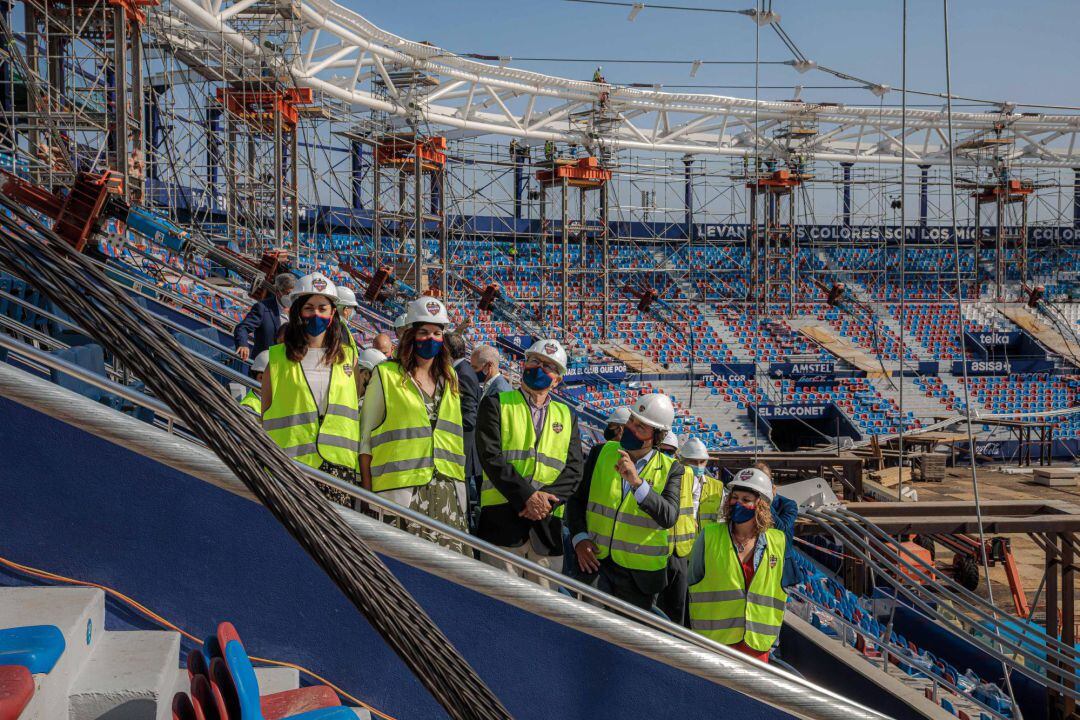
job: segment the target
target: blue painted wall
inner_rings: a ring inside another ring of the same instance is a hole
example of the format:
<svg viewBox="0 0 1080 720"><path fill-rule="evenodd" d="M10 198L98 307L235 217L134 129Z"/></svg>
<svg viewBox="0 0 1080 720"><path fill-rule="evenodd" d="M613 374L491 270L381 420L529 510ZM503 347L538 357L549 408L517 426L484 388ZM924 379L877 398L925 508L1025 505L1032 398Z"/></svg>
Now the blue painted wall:
<svg viewBox="0 0 1080 720"><path fill-rule="evenodd" d="M252 654L297 662L321 674L401 720L445 716L422 687L320 570L261 507L9 401L0 398L0 488L0 554L9 559L76 578L99 582L124 592L197 636L207 636L221 619L234 622ZM734 713L742 720L791 717L754 700L654 662L390 560L388 564L517 718L702 718ZM107 628L152 627L124 608L110 603ZM0 584L24 583L26 579L0 573Z"/></svg>

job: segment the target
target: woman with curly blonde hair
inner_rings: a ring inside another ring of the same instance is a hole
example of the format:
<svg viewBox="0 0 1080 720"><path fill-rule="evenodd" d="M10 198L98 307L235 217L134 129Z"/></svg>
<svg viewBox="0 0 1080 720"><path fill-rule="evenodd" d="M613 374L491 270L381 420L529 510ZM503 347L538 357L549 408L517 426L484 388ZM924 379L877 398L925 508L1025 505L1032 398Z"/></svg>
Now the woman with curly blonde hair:
<svg viewBox="0 0 1080 720"><path fill-rule="evenodd" d="M772 481L762 470L754 467L741 470L728 484L726 498L720 513L724 521L703 527L696 540L689 559L690 615L692 628L704 636L767 662L769 652L779 637L787 596L782 587L782 579L787 539L783 532L774 528L770 504L775 496Z"/></svg>

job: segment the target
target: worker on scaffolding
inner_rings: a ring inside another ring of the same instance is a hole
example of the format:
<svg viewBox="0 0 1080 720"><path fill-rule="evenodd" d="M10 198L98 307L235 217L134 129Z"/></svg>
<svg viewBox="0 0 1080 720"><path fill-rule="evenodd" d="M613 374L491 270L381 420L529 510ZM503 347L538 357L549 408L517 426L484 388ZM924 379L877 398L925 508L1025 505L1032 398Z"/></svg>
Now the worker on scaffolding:
<svg viewBox="0 0 1080 720"><path fill-rule="evenodd" d="M544 155L546 163L553 163L556 157L556 146L553 140L549 139L545 141L544 148Z"/></svg>
<svg viewBox="0 0 1080 720"><path fill-rule="evenodd" d="M602 71L602 67L598 66L594 72L592 82L602 86L599 93L599 104L601 111L605 110L607 106L609 98L609 91L606 84L606 80Z"/></svg>
<svg viewBox="0 0 1080 720"><path fill-rule="evenodd" d="M774 528L770 505L774 497L773 483L765 473L756 468L746 468L738 472L728 485L727 499L722 508L723 522L704 525L691 551L688 572L691 626L698 633L718 643L731 646L763 662L768 662L769 652L777 641L782 626L787 595L783 588L783 577L787 540L784 532Z"/></svg>

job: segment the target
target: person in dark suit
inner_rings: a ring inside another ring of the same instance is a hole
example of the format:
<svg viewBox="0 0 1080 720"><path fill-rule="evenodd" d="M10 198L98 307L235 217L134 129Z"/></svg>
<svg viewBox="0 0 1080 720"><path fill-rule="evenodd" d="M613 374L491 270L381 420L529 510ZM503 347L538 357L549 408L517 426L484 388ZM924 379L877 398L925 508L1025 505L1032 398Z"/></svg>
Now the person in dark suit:
<svg viewBox="0 0 1080 720"><path fill-rule="evenodd" d="M683 468L679 462L659 452L658 448L673 423L674 409L668 395L648 394L639 398L630 408L630 417L619 442L610 441L594 447L585 464L582 483L567 505L566 516L582 581L596 584L599 589L645 610L652 610L657 596L667 583L667 557L670 553L669 535L678 517Z"/></svg>
<svg viewBox="0 0 1080 720"><path fill-rule="evenodd" d="M273 289L264 299L257 302L251 307L242 321L235 327L233 336L237 357L246 361L249 357L256 356L276 343L278 334L283 322L282 314L287 312L287 306L284 301L293 290L296 283L295 277L288 273L282 273L275 277Z"/></svg>
<svg viewBox="0 0 1080 720"><path fill-rule="evenodd" d="M468 491L470 530L475 530L475 518L479 500L479 487L481 471L475 443L475 435L477 415L481 394L480 382L469 362L469 353L463 336L455 331L445 336L445 342L451 356L454 368L457 373L460 393L465 461L465 478Z"/></svg>
<svg viewBox="0 0 1080 720"><path fill-rule="evenodd" d="M576 490L581 480L582 466L582 449L577 415L569 406L553 398L550 392L559 386L566 372L566 356L561 344L552 339L540 339L526 354L521 388L487 396L481 401L477 424L477 449L484 473L477 536L514 554L557 572L561 571L564 563L561 513L558 509ZM483 561L514 574L533 579L548 588L547 581L490 556L484 556Z"/></svg>
<svg viewBox="0 0 1080 720"><path fill-rule="evenodd" d="M488 345L480 345L475 347L471 356L470 363L482 384L482 399L494 395L512 390L510 383L500 372L500 354L495 347Z"/></svg>

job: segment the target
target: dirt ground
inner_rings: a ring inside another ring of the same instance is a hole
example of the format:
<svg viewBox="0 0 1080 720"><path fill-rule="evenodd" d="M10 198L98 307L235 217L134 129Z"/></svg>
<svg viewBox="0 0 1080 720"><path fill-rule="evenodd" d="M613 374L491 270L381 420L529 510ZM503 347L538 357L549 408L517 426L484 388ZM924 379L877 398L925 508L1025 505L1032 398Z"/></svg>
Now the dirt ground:
<svg viewBox="0 0 1080 720"><path fill-rule="evenodd" d="M1080 487L1047 487L1033 483L1031 475L1007 474L1001 471L1001 466L976 468L980 500L1054 500L1070 502L1076 505L1080 514ZM940 483L915 482L920 501L948 500L972 501L974 497L970 467L948 468L945 480ZM1011 535L1012 549L1029 603L1033 600L1043 577L1045 554L1025 535ZM1015 612L1004 569L999 565L990 569L991 585L995 603L1002 608ZM937 556L937 565L944 569L952 564L952 552L942 549ZM1045 595L1041 594L1034 616L1041 620L1045 610ZM978 593L985 597L987 593L983 585ZM1075 620L1080 621L1080 612Z"/></svg>

